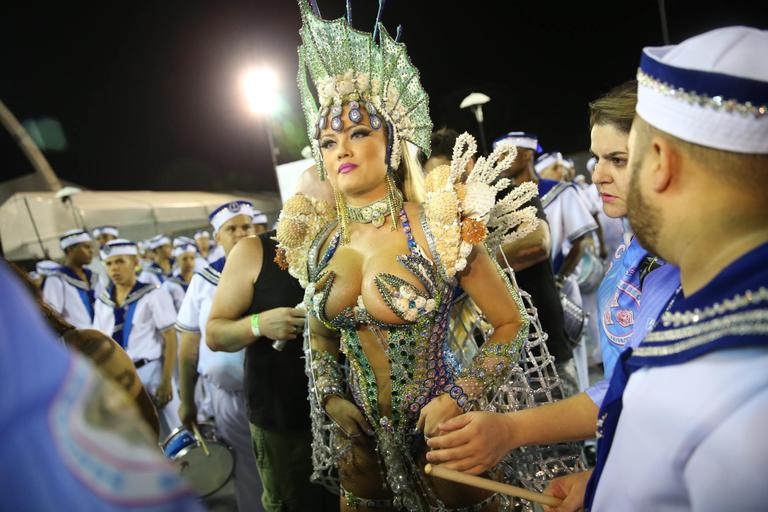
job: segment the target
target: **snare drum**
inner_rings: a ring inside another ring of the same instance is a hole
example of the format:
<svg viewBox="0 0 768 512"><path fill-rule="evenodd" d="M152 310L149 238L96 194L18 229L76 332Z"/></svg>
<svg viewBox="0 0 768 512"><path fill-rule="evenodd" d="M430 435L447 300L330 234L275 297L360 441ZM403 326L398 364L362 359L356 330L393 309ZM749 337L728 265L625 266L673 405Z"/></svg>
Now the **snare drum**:
<svg viewBox="0 0 768 512"><path fill-rule="evenodd" d="M171 461L183 477L187 480L194 491L202 497L210 496L219 490L227 483L234 473L235 461L231 448L216 436L215 426L207 423L198 423L199 431L208 451L207 456L200 444L195 439L193 433L182 426L174 430L162 444L163 452Z"/></svg>

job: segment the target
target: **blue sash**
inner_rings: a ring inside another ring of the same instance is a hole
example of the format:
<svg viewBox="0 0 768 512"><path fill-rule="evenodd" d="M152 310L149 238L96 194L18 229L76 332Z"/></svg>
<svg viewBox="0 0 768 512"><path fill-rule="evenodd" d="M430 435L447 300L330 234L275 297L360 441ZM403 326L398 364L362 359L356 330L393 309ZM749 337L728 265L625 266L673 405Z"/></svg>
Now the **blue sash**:
<svg viewBox="0 0 768 512"><path fill-rule="evenodd" d="M57 271L65 276L64 281L75 287L82 302L92 322L94 318L94 307L95 297L92 282L93 273L88 268L83 268L87 281L83 281L78 274L74 272L71 268L61 265Z"/></svg>
<svg viewBox="0 0 768 512"><path fill-rule="evenodd" d="M686 298L679 292L672 297L666 312L662 313L653 329L636 349L627 349L620 356L598 416L597 429L597 461L586 491L584 509L589 510L593 503L600 478L608 458L623 406L623 392L633 372L645 367L678 365L714 351L750 346L768 346L768 265L768 242L733 262L701 290Z"/></svg>

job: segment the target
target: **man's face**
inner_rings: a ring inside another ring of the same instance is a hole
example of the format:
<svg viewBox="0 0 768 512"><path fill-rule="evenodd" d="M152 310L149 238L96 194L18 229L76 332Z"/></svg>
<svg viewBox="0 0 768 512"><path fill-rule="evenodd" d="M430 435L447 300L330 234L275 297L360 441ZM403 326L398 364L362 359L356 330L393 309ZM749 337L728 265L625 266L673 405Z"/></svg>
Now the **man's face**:
<svg viewBox="0 0 768 512"><path fill-rule="evenodd" d="M79 243L67 248L67 257L74 265L86 265L92 261L93 249L90 242L82 242L84 243Z"/></svg>
<svg viewBox="0 0 768 512"><path fill-rule="evenodd" d="M650 144L648 138L637 130L635 121L630 132L628 141L630 182L627 203L627 213L628 219L641 245L646 249L655 254L660 254L658 246L661 223L657 208L648 200L647 187L647 182L650 177L647 167Z"/></svg>
<svg viewBox="0 0 768 512"><path fill-rule="evenodd" d="M184 273L190 272L194 270L195 264L195 252L185 252L181 253L176 262L181 272Z"/></svg>
<svg viewBox="0 0 768 512"><path fill-rule="evenodd" d="M122 286L128 286L134 284L136 279L135 269L137 262L136 256L120 255L108 257L104 262L109 278L115 285Z"/></svg>
<svg viewBox="0 0 768 512"><path fill-rule="evenodd" d="M101 248L102 247L108 242L112 240L116 239L116 237L110 234L100 234L96 239L96 240Z"/></svg>
<svg viewBox="0 0 768 512"><path fill-rule="evenodd" d="M196 243L198 248L201 252L206 252L206 254L209 249L210 245L210 239L206 236L201 236L196 239Z"/></svg>
<svg viewBox="0 0 768 512"><path fill-rule="evenodd" d="M508 168L500 173L499 178L509 178L517 185L529 180L530 176L529 172L530 164L533 158L533 151L526 148L518 148L517 156Z"/></svg>
<svg viewBox="0 0 768 512"><path fill-rule="evenodd" d="M171 258L173 249L171 244L165 244L155 249L156 254L160 260L167 260Z"/></svg>
<svg viewBox="0 0 768 512"><path fill-rule="evenodd" d="M237 215L222 225L215 235L216 242L221 245L227 256L231 250L238 241L243 238L254 234L253 226L251 217L247 215Z"/></svg>

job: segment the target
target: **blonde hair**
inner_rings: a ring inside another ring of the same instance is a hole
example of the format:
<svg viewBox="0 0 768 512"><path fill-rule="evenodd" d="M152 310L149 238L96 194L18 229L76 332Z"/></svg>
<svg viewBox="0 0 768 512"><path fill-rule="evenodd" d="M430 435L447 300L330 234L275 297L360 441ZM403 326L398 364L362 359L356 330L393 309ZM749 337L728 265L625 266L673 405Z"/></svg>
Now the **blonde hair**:
<svg viewBox="0 0 768 512"><path fill-rule="evenodd" d="M414 202L420 204L426 200L426 192L424 175L422 167L410 151L407 142L401 140L401 150L402 160L401 167L403 171L403 180L402 191L406 201Z"/></svg>

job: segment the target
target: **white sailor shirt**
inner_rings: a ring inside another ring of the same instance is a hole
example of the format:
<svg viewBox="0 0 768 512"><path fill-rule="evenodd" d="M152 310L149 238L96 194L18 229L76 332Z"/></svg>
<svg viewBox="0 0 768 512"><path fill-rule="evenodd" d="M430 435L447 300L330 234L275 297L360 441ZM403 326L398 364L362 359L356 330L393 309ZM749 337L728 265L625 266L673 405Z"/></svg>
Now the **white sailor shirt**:
<svg viewBox="0 0 768 512"><path fill-rule="evenodd" d="M93 319L85 301L91 299L86 299L84 295L91 291L94 298L98 282L98 274L85 269L90 282L84 282L70 270L64 267L59 267L48 275L45 280L42 291L44 301L68 322L78 329L84 329L92 327ZM91 301L90 307L93 311L94 305Z"/></svg>
<svg viewBox="0 0 768 512"><path fill-rule="evenodd" d="M228 391L239 391L243 389L244 369L244 349L233 353L212 351L207 345L205 339L205 329L219 278L219 272L214 268L209 266L203 272L195 273L188 288L177 317L176 326L177 330L195 333L200 335L200 345L197 371L201 375L207 376L218 386Z"/></svg>
<svg viewBox="0 0 768 512"><path fill-rule="evenodd" d="M133 361L144 359L152 361L162 358L164 341L161 333L174 325L176 315L172 299L168 291L155 285L146 285L134 294L129 295L123 307L128 306L128 301L132 299L137 301L128 338L124 341L126 351ZM96 302L94 327L108 336L113 337L115 325L114 303L109 295L112 287L100 295Z"/></svg>
<svg viewBox="0 0 768 512"><path fill-rule="evenodd" d="M768 351L762 346L713 352L682 364L642 368L631 376L623 395L623 408L611 449L595 495L592 511L687 511L764 510L768 499L766 476L768 472L768 443L765 438L765 426L768 421Z"/></svg>
<svg viewBox="0 0 768 512"><path fill-rule="evenodd" d="M550 228L551 246L551 260L557 273L571 246L571 242L590 232L596 230L598 226L578 193L572 185L567 183L561 183L542 196L542 205Z"/></svg>

